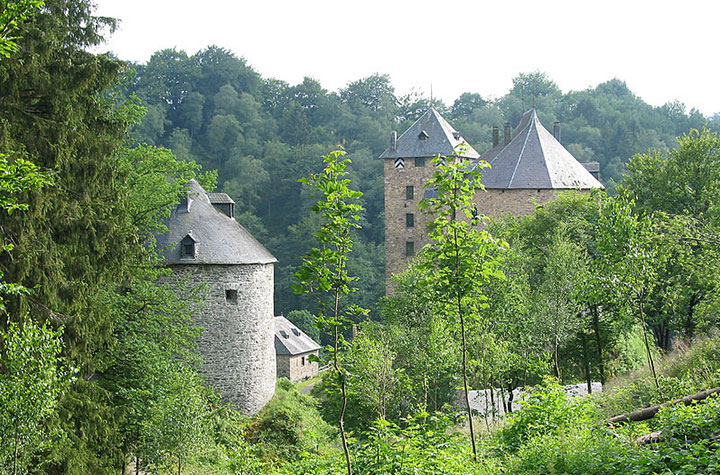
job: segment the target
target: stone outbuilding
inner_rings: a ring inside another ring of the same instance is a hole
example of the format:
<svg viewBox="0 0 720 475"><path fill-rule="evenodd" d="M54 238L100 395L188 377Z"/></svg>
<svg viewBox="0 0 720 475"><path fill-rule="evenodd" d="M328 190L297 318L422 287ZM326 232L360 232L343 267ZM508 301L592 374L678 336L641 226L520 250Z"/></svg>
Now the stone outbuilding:
<svg viewBox="0 0 720 475"><path fill-rule="evenodd" d="M191 180L187 185L185 195L166 222L167 232L157 236L157 242L165 265L174 271L169 279L181 284L189 291L204 283L204 303L193 308L193 321L204 330L198 341L199 351L203 359L202 372L208 384L217 389L221 396L243 413L255 414L274 396L276 373L274 342L274 263L278 261L234 219L234 202L224 193L206 193L197 181Z"/></svg>
<svg viewBox="0 0 720 475"><path fill-rule="evenodd" d="M283 316L276 316L275 321L275 346L277 370L277 378L284 377L293 382L314 377L319 371L319 364L315 361L310 361L310 355L319 356L320 345L313 340Z"/></svg>

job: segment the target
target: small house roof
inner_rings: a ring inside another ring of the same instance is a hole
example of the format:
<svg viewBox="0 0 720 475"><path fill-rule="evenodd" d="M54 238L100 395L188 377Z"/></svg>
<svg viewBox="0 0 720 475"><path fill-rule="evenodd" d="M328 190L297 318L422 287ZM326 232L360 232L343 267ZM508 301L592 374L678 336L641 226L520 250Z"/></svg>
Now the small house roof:
<svg viewBox="0 0 720 475"><path fill-rule="evenodd" d="M482 170L482 183L486 188L505 189L604 189L602 184L559 143L554 136L543 127L538 118L535 110L531 109L524 114L519 124L512 132L510 142L506 145L501 144L483 154L480 159L489 162L492 168Z"/></svg>
<svg viewBox="0 0 720 475"><path fill-rule="evenodd" d="M166 220L167 231L156 236L158 248L166 264L265 264L277 262L275 257L233 218L219 211L213 206L209 195L196 180L190 180L185 189L187 195ZM180 243L189 234L197 244L196 258L182 257ZM227 195L223 193L214 193L213 195Z"/></svg>
<svg viewBox="0 0 720 475"><path fill-rule="evenodd" d="M381 159L405 158L427 158L439 155L446 156L460 156L473 159L480 156L445 119L439 114L435 108L431 107L396 140L395 145L391 144L380 156ZM456 146L464 144L465 149L458 153Z"/></svg>
<svg viewBox="0 0 720 475"><path fill-rule="evenodd" d="M277 355L288 355L292 356L304 354L318 350L322 347L283 316L276 316L274 320L275 326L275 347Z"/></svg>

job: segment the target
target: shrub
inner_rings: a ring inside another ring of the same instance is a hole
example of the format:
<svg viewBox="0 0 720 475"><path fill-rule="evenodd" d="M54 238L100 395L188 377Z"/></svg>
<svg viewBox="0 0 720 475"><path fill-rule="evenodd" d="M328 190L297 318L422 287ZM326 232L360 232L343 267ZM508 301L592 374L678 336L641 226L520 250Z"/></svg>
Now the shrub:
<svg viewBox="0 0 720 475"><path fill-rule="evenodd" d="M551 434L570 423L579 424L589 423L596 409L595 405L587 398L579 398L569 402L564 390L555 378L544 378L543 384L539 387L532 389L524 394L521 404L521 409L509 415L506 423L499 432L499 438L504 448L512 452L516 451L529 439L540 434Z"/></svg>
<svg viewBox="0 0 720 475"><path fill-rule="evenodd" d="M318 411L316 400L309 396L299 393L288 379L282 378L278 381L275 397L263 408L254 421L249 425L246 437L252 443L256 444L263 458L269 460L285 460L296 456L302 452L319 453L322 447L328 446L335 438L335 429L323 420Z"/></svg>

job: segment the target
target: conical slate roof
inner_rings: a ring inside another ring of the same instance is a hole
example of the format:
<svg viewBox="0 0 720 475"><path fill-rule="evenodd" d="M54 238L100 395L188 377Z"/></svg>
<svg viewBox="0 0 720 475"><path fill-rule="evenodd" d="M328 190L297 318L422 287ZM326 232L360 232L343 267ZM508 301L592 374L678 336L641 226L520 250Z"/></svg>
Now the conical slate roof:
<svg viewBox="0 0 720 475"><path fill-rule="evenodd" d="M166 220L167 232L156 236L158 248L166 263L191 265L196 264L265 264L277 262L276 258L234 219L214 207L205 191L197 181L191 180L186 187L187 197L172 212L170 217ZM196 243L196 254L194 258L181 257L181 241L188 236Z"/></svg>
<svg viewBox="0 0 720 475"><path fill-rule="evenodd" d="M489 162L492 168L483 169L482 183L487 188L504 189L585 189L604 188L602 184L594 177L556 140L554 136L543 127L538 118L535 110L531 109L524 114L520 123L511 135L511 141L506 145L500 145L483 154L480 159Z"/></svg>
<svg viewBox="0 0 720 475"><path fill-rule="evenodd" d="M480 156L441 115L432 107L431 107L397 139L395 146L391 145L380 155L380 159L407 158L423 158L434 157L438 155L447 156L460 156L473 159ZM458 154L455 147L463 143L466 148Z"/></svg>

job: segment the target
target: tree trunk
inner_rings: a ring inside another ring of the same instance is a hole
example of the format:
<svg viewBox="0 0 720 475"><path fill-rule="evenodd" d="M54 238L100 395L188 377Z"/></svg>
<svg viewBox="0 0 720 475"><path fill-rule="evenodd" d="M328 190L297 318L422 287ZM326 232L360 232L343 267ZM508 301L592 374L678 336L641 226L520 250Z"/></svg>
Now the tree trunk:
<svg viewBox="0 0 720 475"><path fill-rule="evenodd" d="M684 397L658 405L649 407L627 414L618 415L608 419L606 422L611 424L623 422L630 422L641 421L653 418L656 415L660 408L668 406L672 404L677 404L681 403L687 405L691 404L694 401L699 401L705 399L709 396L716 393L720 393L720 386L712 389Z"/></svg>
<svg viewBox="0 0 720 475"><path fill-rule="evenodd" d="M473 458L476 463L477 461L477 452L474 434L472 415L472 412L469 399L469 391L467 379L467 359L466 340L464 320L461 304L460 296L458 293L458 305L460 312L461 335L462 345L462 367L463 379L465 402L466 402L468 419L470 433L473 452Z"/></svg>
<svg viewBox="0 0 720 475"><path fill-rule="evenodd" d="M696 324L694 320L694 311L695 307L699 302L700 298L697 292L694 292L691 297L688 303L688 309L686 313L686 316L683 327L684 327L684 337L688 340L686 341L691 341L694 336Z"/></svg>
<svg viewBox="0 0 720 475"><path fill-rule="evenodd" d="M18 439L18 435L16 431L14 437L14 450L13 465L13 469L12 473L13 475L17 475L17 465L19 453Z"/></svg>
<svg viewBox="0 0 720 475"><path fill-rule="evenodd" d="M588 394L592 394L592 383L589 358L587 341L587 337L584 331L581 329L581 339L583 351L583 356L584 370L586 379Z"/></svg>
<svg viewBox="0 0 720 475"><path fill-rule="evenodd" d="M515 388L514 389L513 385L511 381L508 385L508 397L507 412L508 414L513 412L513 407L512 407L514 399L514 394L513 392Z"/></svg>
<svg viewBox="0 0 720 475"><path fill-rule="evenodd" d="M339 425L343 449L345 455L347 470L347 475L352 475L352 468L350 455L344 423L344 418L348 403L345 375L339 365L338 358L339 324L334 324L334 355L333 353L334 368L338 375L341 384L342 404L341 410L339 416ZM339 289L335 289L334 316L337 323L339 316L339 301L340 293Z"/></svg>
<svg viewBox="0 0 720 475"><path fill-rule="evenodd" d="M591 309L592 311L592 321L593 329L595 334L597 350L598 358L598 367L600 375L600 381L603 386L605 383L605 371L602 350L602 343L600 335L600 326L599 322L598 309L597 305L593 305Z"/></svg>
<svg viewBox="0 0 720 475"><path fill-rule="evenodd" d="M648 330L643 311L642 296L639 300L640 319L641 319L642 328L649 366L651 370L657 390L660 391L660 387L655 368L654 363L652 356L648 338Z"/></svg>
<svg viewBox="0 0 720 475"><path fill-rule="evenodd" d="M497 408L495 399L494 390L495 385L493 380L491 380L490 385L490 399L491 403L492 415L493 420L495 420L497 412Z"/></svg>
<svg viewBox="0 0 720 475"><path fill-rule="evenodd" d="M508 412L507 408L507 404L505 395L505 391L503 386L501 382L499 385L499 390L500 394L499 394L501 401L503 412L503 413L507 413Z"/></svg>
<svg viewBox="0 0 720 475"><path fill-rule="evenodd" d="M559 346L557 340L554 345L553 358L554 367L555 375L560 382L561 379L559 364Z"/></svg>

